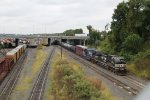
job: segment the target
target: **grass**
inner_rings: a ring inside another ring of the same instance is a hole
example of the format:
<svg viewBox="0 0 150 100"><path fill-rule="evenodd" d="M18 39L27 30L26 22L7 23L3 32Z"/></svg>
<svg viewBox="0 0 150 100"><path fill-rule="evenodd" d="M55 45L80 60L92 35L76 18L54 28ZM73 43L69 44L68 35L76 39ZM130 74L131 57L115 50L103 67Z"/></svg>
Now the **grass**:
<svg viewBox="0 0 150 100"><path fill-rule="evenodd" d="M30 93L27 93L31 91L28 91L32 89L33 81L37 75L41 68L41 66L43 62L46 57L47 53L45 53L42 49L38 49L36 52L36 56L34 61L32 65L33 66L25 66L27 67L23 69L23 71L20 76L18 83L15 88L14 91L13 96L12 94L12 98L14 98L14 100L16 99L16 98L21 100L22 99L29 96L27 95ZM30 62L30 58L29 58L26 60Z"/></svg>
<svg viewBox="0 0 150 100"><path fill-rule="evenodd" d="M38 51L39 50L43 48L42 44L38 44L37 47Z"/></svg>
<svg viewBox="0 0 150 100"><path fill-rule="evenodd" d="M103 96L104 96L106 100L123 100L120 98L114 97L110 91L107 87L107 85L106 87L103 83L102 85L102 81L97 79L96 77L86 77L86 81L87 79L91 84L91 85L95 87L101 91Z"/></svg>

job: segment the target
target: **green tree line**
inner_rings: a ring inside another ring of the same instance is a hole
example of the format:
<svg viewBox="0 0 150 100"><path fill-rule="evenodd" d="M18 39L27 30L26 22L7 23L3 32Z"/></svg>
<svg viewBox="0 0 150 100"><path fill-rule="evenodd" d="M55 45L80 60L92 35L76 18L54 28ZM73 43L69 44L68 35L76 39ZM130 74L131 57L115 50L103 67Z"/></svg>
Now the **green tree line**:
<svg viewBox="0 0 150 100"><path fill-rule="evenodd" d="M144 0L129 0L128 2L124 2L124 1L118 4L117 8L114 11L114 13L112 17L111 27L111 31L108 32L104 31L101 32L94 29L90 25L86 27L89 31L90 40L89 38L89 44L95 43L96 40L101 40L100 45L101 43L101 49L109 53L115 53L126 54L126 53L134 55L143 50L148 50L146 49L150 48L150 17L150 1Z"/></svg>
<svg viewBox="0 0 150 100"><path fill-rule="evenodd" d="M112 29L110 36L112 41L110 43L114 50L114 51L119 52L130 52L131 54L135 54L139 52L142 48L143 50L143 45L148 42L149 42L150 36L150 1L142 0L129 0L129 2L124 2L120 3L114 11L114 13L112 17L113 20L111 24L111 31Z"/></svg>
<svg viewBox="0 0 150 100"><path fill-rule="evenodd" d="M99 44L98 45L98 49L109 54L115 54L119 55L124 56L127 62L127 69L131 72L138 76L150 79L150 0L130 0L128 1L124 1L118 4L116 9L115 9L112 17L112 21L110 27L110 31L106 32L107 31L101 31L101 32L96 30L89 25L87 28L89 30L89 34L90 38L88 41L91 46L92 44L92 43L96 44L96 40L100 40Z"/></svg>

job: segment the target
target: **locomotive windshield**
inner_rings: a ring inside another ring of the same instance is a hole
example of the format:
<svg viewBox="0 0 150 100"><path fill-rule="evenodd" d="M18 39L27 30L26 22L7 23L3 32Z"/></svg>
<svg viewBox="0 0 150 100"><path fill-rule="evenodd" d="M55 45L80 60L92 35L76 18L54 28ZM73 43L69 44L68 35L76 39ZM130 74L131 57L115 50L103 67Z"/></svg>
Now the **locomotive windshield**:
<svg viewBox="0 0 150 100"><path fill-rule="evenodd" d="M95 51L96 50L92 48L90 49L85 49L85 54L88 55L92 56Z"/></svg>
<svg viewBox="0 0 150 100"><path fill-rule="evenodd" d="M115 61L115 64L125 64L125 62L124 58L117 58L113 60Z"/></svg>

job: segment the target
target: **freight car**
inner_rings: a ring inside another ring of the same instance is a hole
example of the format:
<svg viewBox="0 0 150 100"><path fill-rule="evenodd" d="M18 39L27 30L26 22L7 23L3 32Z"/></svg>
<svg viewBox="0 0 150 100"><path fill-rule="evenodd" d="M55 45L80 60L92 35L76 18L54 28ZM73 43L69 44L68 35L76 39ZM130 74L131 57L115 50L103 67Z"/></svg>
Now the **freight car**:
<svg viewBox="0 0 150 100"><path fill-rule="evenodd" d="M73 45L71 46L65 43L63 43L60 45L68 49L69 50L70 50L76 54L87 60L91 61L91 62L96 64L102 67L107 69L108 70L112 71L117 74L121 75L125 75L126 73L126 65L125 61L123 57L120 57L115 55L111 55L105 54L99 51L95 51L97 50L93 48L89 48L85 46L79 45L73 46Z"/></svg>
<svg viewBox="0 0 150 100"><path fill-rule="evenodd" d="M13 64L14 63L13 60L12 60L5 58L1 58L0 61L0 74L4 72L10 71L12 63Z"/></svg>
<svg viewBox="0 0 150 100"><path fill-rule="evenodd" d="M71 45L70 50L73 52L75 52L76 47L73 45Z"/></svg>
<svg viewBox="0 0 150 100"><path fill-rule="evenodd" d="M86 55L84 53L85 48L86 49L88 48L86 47L81 45L77 45L75 48L75 53L80 56Z"/></svg>
<svg viewBox="0 0 150 100"><path fill-rule="evenodd" d="M8 73L12 68L13 66L18 60L25 51L27 46L25 45L27 44L22 44L24 45L20 45L7 53L5 57L1 58L0 59L0 82L1 80L5 75L6 77L6 73L7 75Z"/></svg>

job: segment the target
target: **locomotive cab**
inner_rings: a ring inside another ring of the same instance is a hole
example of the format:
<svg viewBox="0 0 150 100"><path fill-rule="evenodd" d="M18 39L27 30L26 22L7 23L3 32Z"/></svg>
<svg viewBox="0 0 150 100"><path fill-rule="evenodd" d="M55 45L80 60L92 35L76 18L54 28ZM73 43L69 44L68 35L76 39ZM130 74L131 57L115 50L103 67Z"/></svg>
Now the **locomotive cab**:
<svg viewBox="0 0 150 100"><path fill-rule="evenodd" d="M87 60L91 60L91 59L96 51L95 50L94 48L87 48L89 49L85 49L84 52L84 56Z"/></svg>
<svg viewBox="0 0 150 100"><path fill-rule="evenodd" d="M95 51L93 54L93 58L99 60L103 54L103 53L99 51Z"/></svg>
<svg viewBox="0 0 150 100"><path fill-rule="evenodd" d="M112 57L112 59L111 63L113 64L115 71L116 72L117 72L123 75L124 74L126 73L126 65L125 61L123 57Z"/></svg>

